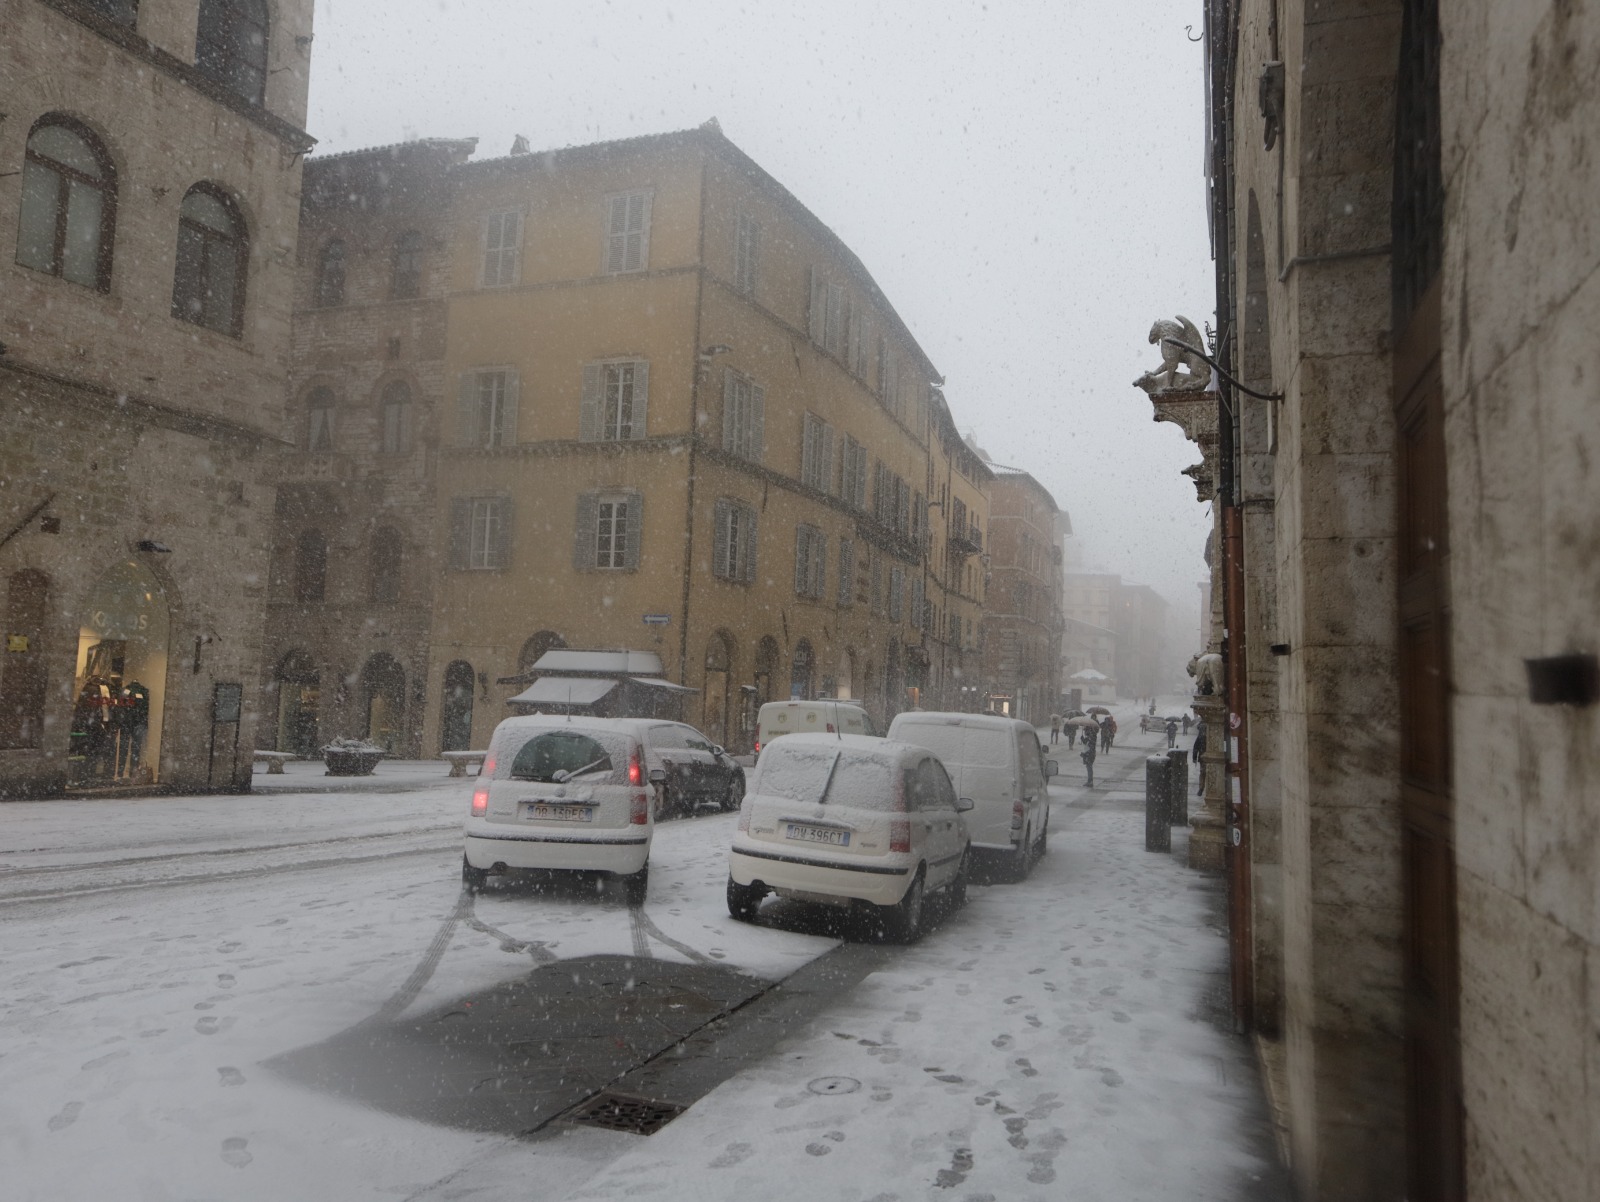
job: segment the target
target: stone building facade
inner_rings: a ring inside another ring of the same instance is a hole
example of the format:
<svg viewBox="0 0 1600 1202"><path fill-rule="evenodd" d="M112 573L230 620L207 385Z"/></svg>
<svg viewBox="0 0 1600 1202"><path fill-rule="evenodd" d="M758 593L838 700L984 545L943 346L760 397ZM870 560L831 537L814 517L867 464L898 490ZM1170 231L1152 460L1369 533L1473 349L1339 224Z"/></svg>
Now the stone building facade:
<svg viewBox="0 0 1600 1202"><path fill-rule="evenodd" d="M6 432L0 455L0 583L4 590L6 648L0 654L0 794L26 796L100 787L247 788L257 725L255 678L260 660L274 476L283 410L301 158L313 142L304 130L312 8L310 0L123 0L117 3L11 0L0 11L0 319L0 407Z"/></svg>
<svg viewBox="0 0 1600 1202"><path fill-rule="evenodd" d="M991 465L995 477L991 492L987 558L990 580L984 614L983 660L986 710L1013 715L1038 725L1048 723L1050 714L1058 710L1061 692L1060 657L1062 586L1059 508L1051 494L1029 474L1021 470Z"/></svg>
<svg viewBox="0 0 1600 1202"><path fill-rule="evenodd" d="M683 715L732 748L749 746L759 703L788 696L859 697L881 722L915 700L951 692L976 647L944 651L925 621L932 608L967 619L984 595L981 577L934 589L929 498L941 487L982 523L984 470L942 449L937 372L859 260L802 204L710 125L697 130L600 145L466 162L459 142L416 144L311 162L307 179L381 175L393 199L387 209L361 188L331 188L325 205L308 185L291 426L302 451L281 492L265 694L280 715L279 743L312 738L303 702L316 702L317 738L365 732L415 754L483 744L541 653L559 645L652 651L687 694ZM404 380L419 402L411 459L382 459L380 411L391 380ZM373 542L382 526L396 530L407 567L395 601L372 604ZM413 230L427 251L417 298L386 295L400 238ZM346 293L337 304L324 284L333 245ZM302 588L300 565L325 562L325 576Z"/></svg>
<svg viewBox="0 0 1600 1202"><path fill-rule="evenodd" d="M1236 1015L1256 1034L1300 1197L1310 1199L1592 1198L1600 1188L1600 1017L1595 830L1600 724L1594 652L1600 633L1591 351L1600 237L1584 218L1600 163L1581 150L1600 116L1600 92L1589 86L1600 15L1567 3L1298 3L1216 0L1207 5L1213 230L1218 264L1217 360L1228 374L1208 422L1188 416L1216 491L1213 646L1224 658L1224 691L1201 701L1237 738L1235 757L1213 748L1207 803L1227 825Z"/></svg>

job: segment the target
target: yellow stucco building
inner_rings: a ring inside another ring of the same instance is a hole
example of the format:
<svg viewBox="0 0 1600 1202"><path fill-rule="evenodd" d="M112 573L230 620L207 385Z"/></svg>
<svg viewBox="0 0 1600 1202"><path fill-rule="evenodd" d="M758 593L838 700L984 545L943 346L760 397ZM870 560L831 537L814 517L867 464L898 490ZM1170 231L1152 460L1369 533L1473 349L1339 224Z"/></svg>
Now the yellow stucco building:
<svg viewBox="0 0 1600 1202"><path fill-rule="evenodd" d="M401 533L430 545L424 622L409 653L417 679L389 696L415 709L392 727L412 730L417 752L483 744L540 653L557 646L654 651L668 679L690 688L683 716L731 747L747 748L760 702L794 696L859 697L880 722L912 703L956 705L960 695L929 697L958 679L962 647L975 636L983 576L961 567L956 590L943 574L951 508L964 505L962 540L987 522L982 470L954 436L936 370L858 258L790 193L711 124L696 130L541 153L517 146L509 157L448 165L443 216L427 227L425 292L443 302L439 396L419 377L422 410L436 415L418 434L435 442L423 480L433 511ZM340 218L341 272L360 272L361 222L382 223L378 212ZM954 660L939 648L960 621ZM381 356L380 338L347 351ZM316 246L302 256L309 272L321 270ZM310 278L301 293L326 293Z"/></svg>

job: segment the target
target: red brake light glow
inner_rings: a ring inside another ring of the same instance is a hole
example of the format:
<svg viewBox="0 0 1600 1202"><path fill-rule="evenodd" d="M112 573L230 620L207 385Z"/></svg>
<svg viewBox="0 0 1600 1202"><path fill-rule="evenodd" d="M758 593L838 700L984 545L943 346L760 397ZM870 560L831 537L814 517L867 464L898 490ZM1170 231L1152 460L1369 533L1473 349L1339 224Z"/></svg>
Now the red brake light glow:
<svg viewBox="0 0 1600 1202"><path fill-rule="evenodd" d="M487 786L476 789L473 795L471 805L471 814L475 817L482 817L487 813L489 795Z"/></svg>
<svg viewBox="0 0 1600 1202"><path fill-rule="evenodd" d="M643 783L643 769L636 749L632 754L629 765L629 785L638 786Z"/></svg>
<svg viewBox="0 0 1600 1202"><path fill-rule="evenodd" d="M890 852L907 852L911 851L910 842L910 824L908 816L897 816L891 818L890 827Z"/></svg>

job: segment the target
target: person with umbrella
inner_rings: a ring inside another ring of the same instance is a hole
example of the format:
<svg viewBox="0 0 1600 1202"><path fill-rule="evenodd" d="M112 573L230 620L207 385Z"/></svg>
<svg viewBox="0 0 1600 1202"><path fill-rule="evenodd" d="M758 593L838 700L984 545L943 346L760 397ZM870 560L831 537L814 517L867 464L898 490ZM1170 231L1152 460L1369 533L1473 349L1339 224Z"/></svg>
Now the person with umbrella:
<svg viewBox="0 0 1600 1202"><path fill-rule="evenodd" d="M1169 717L1166 722L1165 731L1167 739L1167 746L1169 749L1174 747L1179 728L1178 722L1175 718Z"/></svg>

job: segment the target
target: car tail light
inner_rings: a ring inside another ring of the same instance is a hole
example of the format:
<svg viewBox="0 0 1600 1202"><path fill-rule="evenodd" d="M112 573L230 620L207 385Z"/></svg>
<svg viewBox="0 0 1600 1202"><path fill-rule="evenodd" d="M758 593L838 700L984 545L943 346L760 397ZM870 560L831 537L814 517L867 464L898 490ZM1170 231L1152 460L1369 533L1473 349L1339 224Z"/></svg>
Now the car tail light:
<svg viewBox="0 0 1600 1202"><path fill-rule="evenodd" d="M471 815L475 817L481 817L485 815L488 807L489 795L487 786L476 789L473 795L471 805Z"/></svg>
<svg viewBox="0 0 1600 1202"><path fill-rule="evenodd" d="M1024 804L1020 801L1014 802L1010 826L1013 832L1021 831L1023 828L1025 815Z"/></svg>
<svg viewBox="0 0 1600 1202"><path fill-rule="evenodd" d="M648 823L650 814L650 800L648 792L643 789L632 791L630 805L630 824L643 825Z"/></svg>
<svg viewBox="0 0 1600 1202"><path fill-rule="evenodd" d="M753 749L753 753L759 755L762 744L758 739L754 744Z"/></svg>
<svg viewBox="0 0 1600 1202"><path fill-rule="evenodd" d="M911 848L910 823L909 818L905 816L891 817L890 830L890 852L909 852Z"/></svg>
<svg viewBox="0 0 1600 1202"><path fill-rule="evenodd" d="M835 725L831 722L825 724L826 728L826 733L837 733Z"/></svg>
<svg viewBox="0 0 1600 1202"><path fill-rule="evenodd" d="M485 777L492 778L496 768L496 760L495 755L488 755L480 768L479 777Z"/></svg>
<svg viewBox="0 0 1600 1202"><path fill-rule="evenodd" d="M636 748L631 755L628 772L630 786L640 786L643 782L643 768Z"/></svg>

